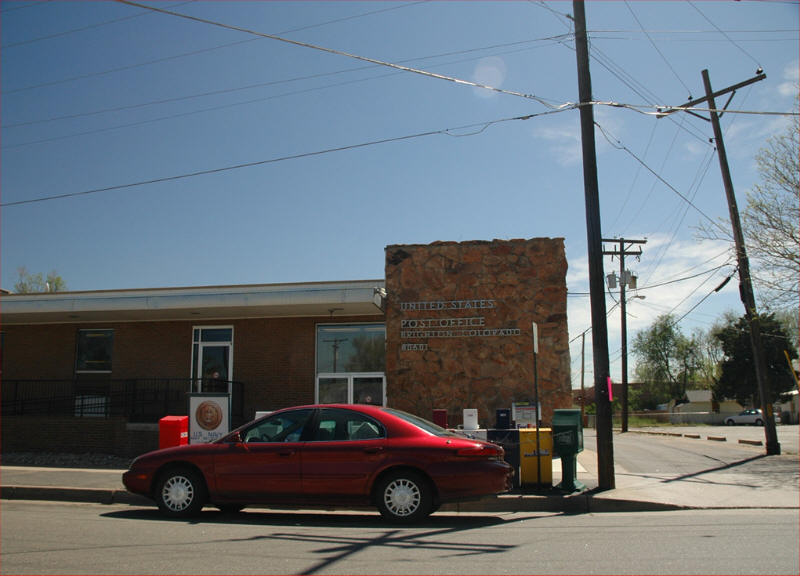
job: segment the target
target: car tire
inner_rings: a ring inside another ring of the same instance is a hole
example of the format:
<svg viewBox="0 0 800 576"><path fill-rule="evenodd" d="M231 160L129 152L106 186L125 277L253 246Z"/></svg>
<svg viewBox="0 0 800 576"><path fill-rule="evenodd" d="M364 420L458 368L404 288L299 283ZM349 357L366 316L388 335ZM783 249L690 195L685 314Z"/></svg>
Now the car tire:
<svg viewBox="0 0 800 576"><path fill-rule="evenodd" d="M419 474L412 471L398 471L389 474L380 481L377 488L376 497L378 509L383 517L394 522L408 523L417 521L428 516L433 510L433 491L428 481Z"/></svg>
<svg viewBox="0 0 800 576"><path fill-rule="evenodd" d="M755 420L755 425L758 426L763 426L764 424L763 420L759 418Z"/></svg>
<svg viewBox="0 0 800 576"><path fill-rule="evenodd" d="M729 426L732 426L736 423L731 419L727 419L725 422L725 424Z"/></svg>
<svg viewBox="0 0 800 576"><path fill-rule="evenodd" d="M207 490L202 476L194 470L187 468L173 468L164 473L160 478L157 487L155 496L159 509L165 514L172 517L184 517L196 515L202 510L207 498Z"/></svg>

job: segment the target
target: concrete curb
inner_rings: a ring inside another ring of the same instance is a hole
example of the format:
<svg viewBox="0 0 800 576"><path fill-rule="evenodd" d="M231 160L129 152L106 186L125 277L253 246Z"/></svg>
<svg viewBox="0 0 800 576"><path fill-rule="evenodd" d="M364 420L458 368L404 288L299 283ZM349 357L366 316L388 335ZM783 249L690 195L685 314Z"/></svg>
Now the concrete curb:
<svg viewBox="0 0 800 576"><path fill-rule="evenodd" d="M44 500L74 502L83 502L105 504L151 505L154 503L147 498L122 490L116 490L89 488L78 488L43 486L3 486L0 490L1 499L18 500Z"/></svg>

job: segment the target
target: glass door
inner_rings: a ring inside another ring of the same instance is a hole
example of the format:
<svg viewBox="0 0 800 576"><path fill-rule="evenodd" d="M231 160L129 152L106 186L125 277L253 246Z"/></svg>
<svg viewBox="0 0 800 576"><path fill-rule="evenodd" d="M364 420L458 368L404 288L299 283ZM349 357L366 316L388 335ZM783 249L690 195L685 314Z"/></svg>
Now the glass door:
<svg viewBox="0 0 800 576"><path fill-rule="evenodd" d="M230 393L232 374L232 348L233 329L226 327L194 328L193 347L192 380L192 392Z"/></svg>

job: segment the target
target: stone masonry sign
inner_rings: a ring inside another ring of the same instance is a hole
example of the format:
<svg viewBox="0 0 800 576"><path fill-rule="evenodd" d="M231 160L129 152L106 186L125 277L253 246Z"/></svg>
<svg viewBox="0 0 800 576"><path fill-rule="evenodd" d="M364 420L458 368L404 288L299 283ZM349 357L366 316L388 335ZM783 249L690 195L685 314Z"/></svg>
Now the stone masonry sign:
<svg viewBox="0 0 800 576"><path fill-rule="evenodd" d="M533 361L532 322L539 325L539 391L546 422L554 409L570 407L569 353L566 308L566 262L562 238L502 241L440 242L428 245L396 245L386 247L387 331L386 375L389 405L430 418L433 409L447 409L451 423L460 421L462 408L478 408L480 424L493 426L496 409L510 408L512 402L531 401L533 396Z"/></svg>

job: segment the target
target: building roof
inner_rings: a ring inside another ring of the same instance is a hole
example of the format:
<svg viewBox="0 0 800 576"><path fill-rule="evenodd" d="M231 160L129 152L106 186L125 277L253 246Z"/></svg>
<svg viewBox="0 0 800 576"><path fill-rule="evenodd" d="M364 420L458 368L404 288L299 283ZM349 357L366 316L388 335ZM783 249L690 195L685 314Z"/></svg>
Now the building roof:
<svg viewBox="0 0 800 576"><path fill-rule="evenodd" d="M89 322L189 320L270 317L346 316L381 315L385 296L384 279L356 281L251 285L168 288L0 295L0 323L8 325Z"/></svg>

